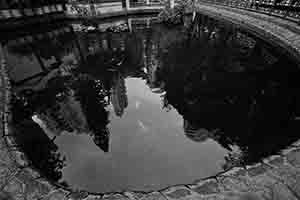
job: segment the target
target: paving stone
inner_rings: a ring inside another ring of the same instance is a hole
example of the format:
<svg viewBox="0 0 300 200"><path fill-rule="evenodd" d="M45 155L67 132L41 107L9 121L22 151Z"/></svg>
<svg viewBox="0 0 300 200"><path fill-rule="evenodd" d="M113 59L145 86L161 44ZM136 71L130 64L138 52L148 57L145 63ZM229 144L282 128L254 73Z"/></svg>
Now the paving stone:
<svg viewBox="0 0 300 200"><path fill-rule="evenodd" d="M15 152L14 153L14 157L16 162L21 166L27 166L28 164L28 162L25 157L24 153L17 151Z"/></svg>
<svg viewBox="0 0 300 200"><path fill-rule="evenodd" d="M248 175L251 177L252 177L265 173L268 169L269 168L265 165L261 164L260 165L253 167L247 170L248 171Z"/></svg>
<svg viewBox="0 0 300 200"><path fill-rule="evenodd" d="M293 151L287 154L287 161L292 165L295 167L300 167L300 150L297 150Z"/></svg>
<svg viewBox="0 0 300 200"><path fill-rule="evenodd" d="M245 192L243 193L228 193L224 196L224 200L266 200L258 194L253 192Z"/></svg>
<svg viewBox="0 0 300 200"><path fill-rule="evenodd" d="M270 196L265 198L267 200L297 200L297 197L293 195L293 194L285 185L281 183L277 183L270 187L271 192Z"/></svg>
<svg viewBox="0 0 300 200"><path fill-rule="evenodd" d="M1 164L5 164L6 166L10 166L14 163L13 162L10 157L9 152L4 149L6 147L1 146L3 147L0 146L0 162Z"/></svg>
<svg viewBox="0 0 300 200"><path fill-rule="evenodd" d="M221 190L219 190L217 182L213 180L208 180L210 181L204 181L192 186L191 187L192 190L202 195L205 195L217 193Z"/></svg>
<svg viewBox="0 0 300 200"><path fill-rule="evenodd" d="M278 167L284 164L284 158L281 156L279 156L275 158L268 161L267 163L274 167Z"/></svg>
<svg viewBox="0 0 300 200"><path fill-rule="evenodd" d="M33 177L32 176L29 171L22 170L22 171L18 173L15 177L24 185L24 192L26 195L28 199L35 199L41 196L43 196L49 193L51 189L52 188L46 187L48 186L44 184Z"/></svg>
<svg viewBox="0 0 300 200"><path fill-rule="evenodd" d="M131 200L137 200L143 198L145 195L145 193L137 192L125 191L127 192L122 193Z"/></svg>
<svg viewBox="0 0 300 200"><path fill-rule="evenodd" d="M86 198L87 196L88 198L88 193L86 192L73 192L68 195L68 200L81 200Z"/></svg>
<svg viewBox="0 0 300 200"><path fill-rule="evenodd" d="M300 147L300 140L297 141L292 144L292 145L298 147ZM299 39L299 41L300 41L300 40Z"/></svg>
<svg viewBox="0 0 300 200"><path fill-rule="evenodd" d="M222 175L227 176L245 176L246 174L246 170L243 168L239 167L235 167L230 170L222 174Z"/></svg>
<svg viewBox="0 0 300 200"><path fill-rule="evenodd" d="M161 193L157 192L153 192L148 194L147 194L140 200L166 200L166 199Z"/></svg>
<svg viewBox="0 0 300 200"><path fill-rule="evenodd" d="M272 187L277 184L279 184L278 180L266 174L262 174L262 175L257 176L251 179L250 179L249 183L249 187L250 191L252 191L260 193L260 195L266 198L270 198L272 195Z"/></svg>
<svg viewBox="0 0 300 200"><path fill-rule="evenodd" d="M172 200L181 200L196 199L200 199L200 195L199 194L184 186L175 186L170 188L169 188L166 190L162 191L162 192L167 199Z"/></svg>
<svg viewBox="0 0 300 200"><path fill-rule="evenodd" d="M0 199L3 200L14 200L14 196L13 198L12 194L8 193L9 192L0 191Z"/></svg>
<svg viewBox="0 0 300 200"><path fill-rule="evenodd" d="M157 192L146 193L130 192L125 192L125 195L129 197L132 200L167 200L161 193Z"/></svg>
<svg viewBox="0 0 300 200"><path fill-rule="evenodd" d="M30 174L33 179L38 179L40 176L41 178L41 176L38 171L35 170L29 167L27 167L22 170L23 171Z"/></svg>
<svg viewBox="0 0 300 200"><path fill-rule="evenodd" d="M221 191L232 191L245 192L249 191L249 185L246 178L234 177L220 177L219 179L218 177L219 183L219 187Z"/></svg>
<svg viewBox="0 0 300 200"><path fill-rule="evenodd" d="M226 198L222 195L218 194L219 195L210 195L201 197L201 200L223 200Z"/></svg>
<svg viewBox="0 0 300 200"><path fill-rule="evenodd" d="M176 189L175 191L168 193L166 193L167 196L173 199L177 199L183 197L191 195L191 192L189 190L185 189Z"/></svg>
<svg viewBox="0 0 300 200"><path fill-rule="evenodd" d="M2 184L5 184L7 178L7 176L8 178L11 173L9 169L10 168L8 168L1 166L0 169L0 186L1 188Z"/></svg>
<svg viewBox="0 0 300 200"><path fill-rule="evenodd" d="M121 194L112 194L110 195L105 195L103 196L103 200L129 200L129 198Z"/></svg>
<svg viewBox="0 0 300 200"><path fill-rule="evenodd" d="M17 178L13 177L9 177L9 178L6 185L3 189L3 191L4 191L8 193L14 195L12 196L16 196L22 193L23 193L23 186L22 182L20 182Z"/></svg>
<svg viewBox="0 0 300 200"><path fill-rule="evenodd" d="M268 172L268 175L272 176L279 181L285 185L293 192L295 196L300 197L300 173L299 169L294 168L286 165L283 166L275 169Z"/></svg>
<svg viewBox="0 0 300 200"><path fill-rule="evenodd" d="M236 171L235 176L245 176L246 174L246 170L244 169L238 169L240 170Z"/></svg>
<svg viewBox="0 0 300 200"><path fill-rule="evenodd" d="M27 199L38 199L39 197L47 195L50 191L50 188L43 184L37 181L34 181L30 180L32 181L27 181L25 187L25 191Z"/></svg>
<svg viewBox="0 0 300 200"><path fill-rule="evenodd" d="M65 192L61 190L57 190L55 191L54 191L47 195L43 200L67 200L67 195L69 195Z"/></svg>
<svg viewBox="0 0 300 200"><path fill-rule="evenodd" d="M90 195L83 200L100 200L103 198L101 196L97 195Z"/></svg>

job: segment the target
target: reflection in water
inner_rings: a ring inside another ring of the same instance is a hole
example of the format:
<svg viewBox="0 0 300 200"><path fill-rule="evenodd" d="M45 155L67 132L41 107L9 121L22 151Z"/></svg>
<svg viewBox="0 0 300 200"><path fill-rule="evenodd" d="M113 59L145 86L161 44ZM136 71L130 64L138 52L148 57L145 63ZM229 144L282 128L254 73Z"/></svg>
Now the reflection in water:
<svg viewBox="0 0 300 200"><path fill-rule="evenodd" d="M172 28L167 28L157 24L146 25L155 22L151 19L129 19L130 32L118 33L91 33L73 32L72 28L64 28L55 35L47 33L31 36L25 40L21 39L8 41L6 46L10 77L14 81L12 104L13 122L17 141L35 167L51 180L96 192L129 189L147 190L161 188L171 184L190 182L196 177L205 177L234 166L254 163L265 157L276 153L298 139L295 119L299 114L298 79L299 71L295 64L268 44L237 28L201 15L196 15L194 23L188 16L185 20L185 25ZM103 152L96 150L94 145L100 148Z"/></svg>
<svg viewBox="0 0 300 200"><path fill-rule="evenodd" d="M118 72L114 74L114 75L112 78L112 82L111 95L110 97L112 105L113 105L114 111L117 116L122 117L124 110L127 106L128 105L127 98L125 82L124 78L121 73Z"/></svg>

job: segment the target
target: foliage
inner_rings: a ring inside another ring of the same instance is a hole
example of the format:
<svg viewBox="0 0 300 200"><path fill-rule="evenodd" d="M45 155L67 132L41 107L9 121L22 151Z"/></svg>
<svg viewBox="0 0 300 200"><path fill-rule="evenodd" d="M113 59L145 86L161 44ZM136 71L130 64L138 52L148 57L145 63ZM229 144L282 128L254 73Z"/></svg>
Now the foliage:
<svg viewBox="0 0 300 200"><path fill-rule="evenodd" d="M106 125L109 123L108 116L108 112L105 108L108 104L105 98L109 93L106 91L102 82L98 80L95 80L90 76L86 74L79 74L72 83L71 87L74 89L76 98L81 102L82 108L87 120L89 127L92 132L92 136L94 141L97 146L105 152L108 152L109 144L109 131Z"/></svg>
<svg viewBox="0 0 300 200"><path fill-rule="evenodd" d="M175 8L170 8L170 6L165 6L165 8L158 16L158 20L162 23L166 24L167 25L174 25L182 23L183 19L183 17L190 8L192 8L192 4L193 4L191 0L181 0L173 7Z"/></svg>
<svg viewBox="0 0 300 200"><path fill-rule="evenodd" d="M257 60L264 60L263 55L251 50L262 48L265 52L268 48L258 43L253 47L245 49L241 37L232 38L233 34L240 36L241 32L227 31L231 29L222 29L217 25L213 27L209 24L205 24L202 19L197 17L200 21L195 20L194 26L191 33L173 40L165 33L165 41L171 41L165 45L160 54L160 69L158 79L162 84L165 91L163 102L165 107L171 107L184 117L186 136L196 142L203 142L202 138L207 136L216 141L229 152L222 167L226 169L239 165L256 163L262 158L275 154L296 140L298 134L290 130L294 127L293 117L297 108L299 84L297 77L291 78L292 74L300 74L299 70L292 68L293 64L284 72L280 70L285 65L283 59L272 62L272 66L266 61L260 63L260 69L257 68ZM220 130L213 134L206 134L207 130L211 133L215 130ZM245 40L250 41L255 40L244 37Z"/></svg>
<svg viewBox="0 0 300 200"><path fill-rule="evenodd" d="M105 30L108 32L118 33L121 32L125 32L129 30L129 26L128 28L127 24L119 24L121 25L117 25L109 27Z"/></svg>

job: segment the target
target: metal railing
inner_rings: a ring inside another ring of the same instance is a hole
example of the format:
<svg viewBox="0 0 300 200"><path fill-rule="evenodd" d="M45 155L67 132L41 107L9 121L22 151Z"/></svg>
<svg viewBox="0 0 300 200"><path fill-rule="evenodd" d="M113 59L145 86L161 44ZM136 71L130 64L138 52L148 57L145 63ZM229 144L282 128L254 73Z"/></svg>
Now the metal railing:
<svg viewBox="0 0 300 200"><path fill-rule="evenodd" d="M201 0L198 2L203 2L213 4L232 7L235 8L244 9L248 10L262 13L287 19L295 22L300 23L300 0Z"/></svg>
<svg viewBox="0 0 300 200"><path fill-rule="evenodd" d="M165 4L160 0L130 0L125 3L123 2L126 0L121 0L117 1L110 2L96 3L71 3L66 5L67 9L66 10L67 14L75 16L87 17L100 16L103 14L111 13L122 12L128 11L132 9L145 8L156 8L158 7L163 8Z"/></svg>
<svg viewBox="0 0 300 200"><path fill-rule="evenodd" d="M130 7L136 7L151 6L162 6L165 4L162 1L158 0L139 0L137 1L130 1Z"/></svg>

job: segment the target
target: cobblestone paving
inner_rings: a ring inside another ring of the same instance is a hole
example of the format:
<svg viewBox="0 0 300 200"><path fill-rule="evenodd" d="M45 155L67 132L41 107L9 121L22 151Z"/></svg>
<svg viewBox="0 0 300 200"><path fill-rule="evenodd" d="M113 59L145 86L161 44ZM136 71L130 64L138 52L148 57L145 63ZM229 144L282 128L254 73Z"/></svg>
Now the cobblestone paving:
<svg viewBox="0 0 300 200"><path fill-rule="evenodd" d="M129 191L121 193L111 194L89 194L83 191L69 191L50 184L45 180L34 170L30 168L30 164L22 153L18 151L11 136L9 125L8 107L9 95L9 82L7 78L2 48L0 45L1 74L0 75L0 96L1 100L0 109L0 116L2 120L0 124L1 135L0 140L0 200L12 200L16 199L29 200L300 200L300 141L291 145L288 149L282 151L279 155L275 155L254 166L248 166L245 168L234 168L212 179L200 180L188 185L181 185L173 186L163 190L146 193ZM276 40L291 52L299 57L300 53L300 35L295 32L282 27L280 19L266 17L266 21L259 13L256 18L255 13L246 13L249 11L237 11L233 9L224 9L220 7L201 5L197 5L198 9L202 12L214 16L225 18L235 23L245 24L247 26L265 36L269 36Z"/></svg>

